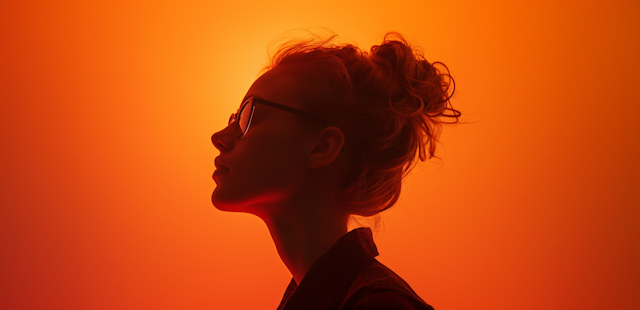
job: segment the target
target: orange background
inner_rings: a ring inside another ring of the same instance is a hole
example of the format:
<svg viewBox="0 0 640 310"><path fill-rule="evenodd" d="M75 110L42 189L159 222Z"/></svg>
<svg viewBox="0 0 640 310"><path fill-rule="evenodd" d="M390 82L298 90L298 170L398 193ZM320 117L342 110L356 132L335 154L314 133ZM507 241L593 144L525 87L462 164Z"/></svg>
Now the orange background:
<svg viewBox="0 0 640 310"><path fill-rule="evenodd" d="M443 61L450 69L457 86L452 102L469 124L446 128L438 154L445 164L422 163L406 181L401 201L383 216L385 225L375 236L382 262L404 278L423 299L438 309L640 309L640 271L639 221L640 1L503 2L471 1L260 1L236 3L232 1L0 1L0 132L2 145L0 309L276 309L291 276L279 257L265 225L254 215L219 212L211 204L213 160L219 153L210 143L211 134L223 128L266 60L267 43L289 35L292 28L327 27L341 34L341 38L368 50L389 30L402 32L410 42L423 47L429 61Z"/></svg>

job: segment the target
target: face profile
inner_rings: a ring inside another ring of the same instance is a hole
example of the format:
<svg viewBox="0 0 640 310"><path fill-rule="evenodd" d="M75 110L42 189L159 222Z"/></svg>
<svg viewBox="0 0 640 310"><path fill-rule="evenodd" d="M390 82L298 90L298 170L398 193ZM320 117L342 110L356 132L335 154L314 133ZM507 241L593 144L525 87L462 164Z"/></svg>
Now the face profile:
<svg viewBox="0 0 640 310"><path fill-rule="evenodd" d="M348 231L347 226L351 215L374 216L390 208L397 202L405 173L412 169L416 153L423 161L433 156L442 121L437 116L457 118L460 112L447 106L450 95L443 75L419 53L415 52L397 32L386 34L384 42L371 48L371 53L363 52L353 45L337 46L328 44L335 36L323 41L309 40L281 46L262 75L254 82L231 115L227 126L212 135L211 142L220 153L214 160L216 168L213 176L216 186L211 196L212 203L219 211L251 213L257 216L266 224L280 257L293 276L277 309L368 309L374 307L389 309L433 309L418 296L405 281L375 258L378 254L370 227L361 227ZM387 35L398 34L399 40L387 40Z"/></svg>
<svg viewBox="0 0 640 310"><path fill-rule="evenodd" d="M212 196L212 202L219 210L252 213L258 215L262 212L278 212L277 208L282 205L282 199L302 190L299 188L305 184L308 177L309 163L306 156L312 151L309 126L305 123L315 122L315 129L323 122L314 119L314 114L305 111L306 107L303 103L308 94L300 91L311 88L295 76L293 66L281 66L266 73L255 81L244 98L272 102L283 107L278 108L265 104L245 105L240 115L225 128L212 136L212 142L221 154L215 161L220 165L213 177L217 185ZM238 123L245 124L250 116L251 120L242 136L238 138ZM329 127L337 136L339 129ZM297 110L292 112L284 110L288 108ZM245 100L243 104L251 101Z"/></svg>

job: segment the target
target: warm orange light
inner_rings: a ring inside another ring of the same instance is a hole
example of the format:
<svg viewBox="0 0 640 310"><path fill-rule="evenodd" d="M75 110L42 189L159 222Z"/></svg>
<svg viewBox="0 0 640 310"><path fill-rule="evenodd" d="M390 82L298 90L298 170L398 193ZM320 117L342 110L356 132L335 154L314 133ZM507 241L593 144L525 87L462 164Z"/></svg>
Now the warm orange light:
<svg viewBox="0 0 640 310"><path fill-rule="evenodd" d="M279 258L265 225L253 215L220 212L211 205L213 161L217 153L208 138L223 127L266 61L267 45L293 28L327 27L367 49L391 29L405 34L410 43L422 46L428 60L447 63L457 87L452 102L470 124L446 129L438 153L445 165L421 164L411 175L399 204L383 216L386 226L375 236L382 261L408 281L421 297L437 309L632 309L638 307L638 205L638 137L640 1L581 2L389 1L254 1L0 1L0 122L2 173L0 228L2 235L2 309L276 309L291 276Z"/></svg>

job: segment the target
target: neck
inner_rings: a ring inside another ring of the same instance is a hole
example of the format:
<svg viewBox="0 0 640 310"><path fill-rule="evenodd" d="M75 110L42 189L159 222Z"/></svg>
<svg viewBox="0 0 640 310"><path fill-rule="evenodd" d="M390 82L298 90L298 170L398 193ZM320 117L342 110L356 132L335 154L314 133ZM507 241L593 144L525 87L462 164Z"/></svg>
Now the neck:
<svg viewBox="0 0 640 310"><path fill-rule="evenodd" d="M284 208L290 210L304 210L300 212L290 212L265 215L261 216L269 230L280 257L291 273L295 281L299 285L304 277L319 257L323 255L338 240L347 233L347 223L348 215L339 214L327 203L323 205L316 205L320 199L315 200L307 198L297 203L291 203L292 208Z"/></svg>

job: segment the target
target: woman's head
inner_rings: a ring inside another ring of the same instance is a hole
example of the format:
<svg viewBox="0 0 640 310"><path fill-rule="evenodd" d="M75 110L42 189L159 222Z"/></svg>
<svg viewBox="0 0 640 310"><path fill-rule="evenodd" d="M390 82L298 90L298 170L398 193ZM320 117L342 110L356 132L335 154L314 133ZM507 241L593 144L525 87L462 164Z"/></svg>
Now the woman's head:
<svg viewBox="0 0 640 310"><path fill-rule="evenodd" d="M320 180L336 179L336 168L345 166L338 157L344 143L344 135L340 129L316 118L323 118L299 115L300 111L313 114L314 103L324 92L309 73L312 68L303 64L297 65L282 65L267 72L256 80L248 91L243 102L247 102L240 114L234 115L237 119L224 129L212 136L212 141L221 154L216 160L216 166L229 167L228 171L221 172L214 176L217 186L212 198L218 210L241 211L259 214L263 212L288 212L292 210L277 210L280 201L299 195L313 196L311 190L323 190L317 183L328 183ZM239 124L248 129L244 135L238 138ZM293 108L294 112L286 111Z"/></svg>
<svg viewBox="0 0 640 310"><path fill-rule="evenodd" d="M271 117L270 134L252 141L255 145L241 147L253 149L246 155L255 157L260 165L270 165L274 170L263 171L255 177L287 170L287 182L268 182L276 186L304 184L311 171L322 166L324 182L332 185L322 189L344 213L365 216L373 216L393 206L400 194L402 180L414 166L416 154L423 161L433 157L443 121L441 117L459 118L460 112L448 106L450 83L443 78L449 73L442 73L426 60L418 48L414 50L398 33L390 32L381 44L372 47L369 54L350 44L336 45L331 43L334 38L292 41L280 47L247 94L255 92L267 99L318 115L329 122L330 128L296 115L259 105L255 109L269 110L263 115ZM334 147L313 167L309 167L308 156L321 142ZM220 157L226 160L243 161L237 158L226 158L222 149ZM242 144L227 138L225 145ZM338 148L343 145L345 152L335 152ZM286 147L288 152L276 152ZM397 40L387 38L396 34ZM298 187L291 190L303 190Z"/></svg>

